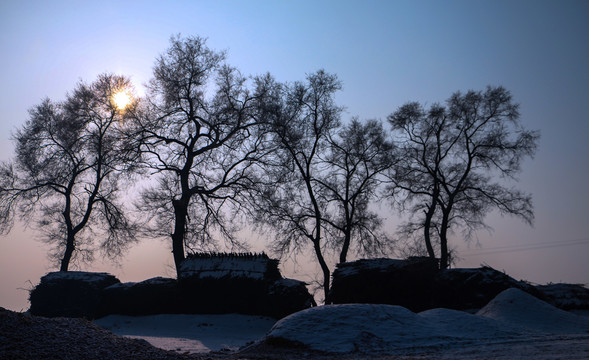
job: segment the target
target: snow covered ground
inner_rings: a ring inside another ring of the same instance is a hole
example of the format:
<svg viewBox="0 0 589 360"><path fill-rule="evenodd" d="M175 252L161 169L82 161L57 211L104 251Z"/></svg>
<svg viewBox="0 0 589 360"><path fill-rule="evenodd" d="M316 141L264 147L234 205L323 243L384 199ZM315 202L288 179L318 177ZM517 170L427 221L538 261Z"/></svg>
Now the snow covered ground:
<svg viewBox="0 0 589 360"><path fill-rule="evenodd" d="M277 341L303 344L314 350L339 353L357 352L367 354L383 354L403 356L432 355L441 359L479 359L483 358L498 359L589 359L589 319L556 308L520 290L510 289L501 293L485 307L475 314L445 309L433 309L416 314L402 307L386 305L367 305L351 304L312 308L292 315L277 322L267 336Z"/></svg>
<svg viewBox="0 0 589 360"><path fill-rule="evenodd" d="M499 295L485 307L475 314L445 309L433 309L416 314L400 306L351 304L316 307L293 314L277 322L270 318L240 315L160 315L143 317L109 316L94 322L119 335L143 338L157 347L184 352L206 352L212 350L235 350L251 341L264 340L271 344L288 344L299 349L307 349L339 354L345 358L371 358L376 356L381 358L458 359L589 359L589 318L558 309L528 294L516 289L509 289Z"/></svg>
<svg viewBox="0 0 589 360"><path fill-rule="evenodd" d="M110 315L94 321L95 324L116 334L128 337L144 339L155 346L167 350L172 350L180 352L201 353L212 351L227 350L234 351L247 344L263 338L277 320L268 317L234 314L212 315L194 315L166 314L164 315L136 316Z"/></svg>

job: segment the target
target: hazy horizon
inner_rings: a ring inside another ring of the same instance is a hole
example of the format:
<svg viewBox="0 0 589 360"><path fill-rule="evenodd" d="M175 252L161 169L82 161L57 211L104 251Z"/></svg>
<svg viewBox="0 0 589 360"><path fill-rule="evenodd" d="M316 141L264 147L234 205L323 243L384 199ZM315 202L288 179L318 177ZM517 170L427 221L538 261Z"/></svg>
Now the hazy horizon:
<svg viewBox="0 0 589 360"><path fill-rule="evenodd" d="M589 123L585 109L589 93L589 3L581 0L564 2L546 1L389 1L324 1L276 2L124 1L83 2L57 1L4 2L0 4L0 44L4 52L0 68L0 109L0 162L12 158L11 133L26 123L29 109L47 97L60 101L81 80L92 83L98 74L109 72L130 76L140 95L148 80L156 57L168 47L168 39L175 34L208 37L208 45L215 50L227 50L228 62L248 76L269 72L280 81L296 81L321 68L338 75L344 88L336 97L338 104L347 107L342 120L353 118L383 120L408 100L429 104L445 101L454 91L484 90L487 85L501 85L511 91L520 108L522 124L528 129L540 130L541 137L535 159L525 161L519 183L512 185L534 195L535 225L530 227L519 220L492 214L486 219L495 232L480 231L469 245L456 233L450 243L459 250L457 267L477 267L484 263L519 279L540 283L557 282L589 284L589 238L587 226L589 195L585 183L589 175ZM21 224L0 239L0 306L14 310L28 309L26 288L37 283L42 275L59 267L47 261L45 244L34 239L34 230L23 231ZM169 242L148 239L134 246L117 267L100 261L81 270L113 272L121 281L138 281L155 276L174 276ZM283 261L283 275L310 282L315 265ZM391 234L400 220L385 202L379 206ZM265 241L257 235L243 234L252 238L252 251L265 250Z"/></svg>

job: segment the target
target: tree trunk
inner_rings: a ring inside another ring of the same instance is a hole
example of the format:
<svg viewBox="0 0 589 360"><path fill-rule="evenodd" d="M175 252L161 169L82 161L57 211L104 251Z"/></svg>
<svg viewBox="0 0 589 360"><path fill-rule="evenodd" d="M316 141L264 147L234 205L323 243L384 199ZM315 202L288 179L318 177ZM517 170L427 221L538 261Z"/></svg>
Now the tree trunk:
<svg viewBox="0 0 589 360"><path fill-rule="evenodd" d="M64 255L61 261L60 271L64 272L68 272L70 262L75 248L75 240L73 235L69 234L68 234L66 242L66 247Z"/></svg>
<svg viewBox="0 0 589 360"><path fill-rule="evenodd" d="M175 265L177 273L177 278L181 277L180 276L180 267L181 263L185 260L184 243L184 238L186 229L186 225L188 209L188 201L182 199L178 200L173 200L173 204L175 216L175 222L174 231L171 236L172 240L172 249L174 260Z"/></svg>
<svg viewBox="0 0 589 360"><path fill-rule="evenodd" d="M313 242L314 244L314 248L316 256L322 270L323 276L323 287L325 302L326 304L328 301L328 295L330 287L330 277L331 275L330 270L322 254L319 239L315 239Z"/></svg>
<svg viewBox="0 0 589 360"><path fill-rule="evenodd" d="M444 270L448 268L449 266L448 246L447 239L447 234L449 218L449 209L448 211L444 211L441 225L440 230L440 269Z"/></svg>
<svg viewBox="0 0 589 360"><path fill-rule="evenodd" d="M435 185L431 203L426 214L424 225L424 238L427 251L430 258L434 259L436 258L434 250L431 241L430 230L432 218L435 213L437 203L439 194L439 189Z"/></svg>
<svg viewBox="0 0 589 360"><path fill-rule="evenodd" d="M431 243L430 231L431 223L431 218L429 214L430 210L429 209L425 219L424 228L424 238L427 251L429 257L433 259L435 259L436 258L435 253L433 247Z"/></svg>
<svg viewBox="0 0 589 360"><path fill-rule="evenodd" d="M346 227L345 233L344 236L344 240L340 254L340 257L339 262L344 264L347 260L347 253L348 253L351 240L351 231Z"/></svg>
<svg viewBox="0 0 589 360"><path fill-rule="evenodd" d="M306 175L310 173L309 166L307 163L307 167L306 172L299 166L303 175L304 176L308 194L313 205L315 220L315 235L311 237L311 241L313 242L314 250L318 261L322 270L324 279L323 286L325 301L326 303L330 287L330 278L331 274L328 266L322 254L321 245L321 222L322 220L321 211L314 193L313 187L311 185L310 176Z"/></svg>
<svg viewBox="0 0 589 360"><path fill-rule="evenodd" d="M425 247L427 250L427 254L430 258L435 259L437 254L434 252L434 247L432 246L432 242L430 232L431 227L432 223L432 218L436 209L436 202L432 200L432 205L428 207L427 213L425 215L425 221L423 225L423 237L425 241Z"/></svg>

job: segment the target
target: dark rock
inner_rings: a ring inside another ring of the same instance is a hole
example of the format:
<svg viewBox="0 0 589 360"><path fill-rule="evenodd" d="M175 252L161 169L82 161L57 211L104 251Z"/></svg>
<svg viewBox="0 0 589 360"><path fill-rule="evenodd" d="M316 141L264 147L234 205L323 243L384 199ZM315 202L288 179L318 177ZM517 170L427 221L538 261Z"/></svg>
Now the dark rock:
<svg viewBox="0 0 589 360"><path fill-rule="evenodd" d="M535 287L540 293L543 300L554 306L564 310L589 309L589 289L588 289L582 285L574 284L557 283L555 284L539 285Z"/></svg>
<svg viewBox="0 0 589 360"><path fill-rule="evenodd" d="M304 282L285 278L276 281L269 286L267 302L264 312L269 316L277 318L282 318L288 315L317 305L313 297L309 292Z"/></svg>
<svg viewBox="0 0 589 360"><path fill-rule="evenodd" d="M97 273L73 271L66 272L51 272L41 278L40 284L35 287L31 292L29 298L31 304L30 311L33 315L49 317L84 317L90 319L95 318L97 306L101 300L102 290L107 287L121 282L115 276L105 273Z"/></svg>
<svg viewBox="0 0 589 360"><path fill-rule="evenodd" d="M523 281L518 281L503 273L489 267L483 267L475 269L454 269L438 270L437 261L427 258L411 258L406 260L384 259L362 260L339 264L333 274L332 287L329 294L329 301L335 304L352 303L365 303L399 305L416 312L434 308L446 308L460 310L477 309L481 308L503 291L510 288L517 288L542 299L542 294L533 286Z"/></svg>
<svg viewBox="0 0 589 360"><path fill-rule="evenodd" d="M278 268L278 260L270 259L266 254L223 254L197 254L189 256L180 266L179 285L182 302L181 307L188 313L235 313L272 316L278 318L309 307L313 304L312 297L309 293L304 283L293 280L283 279Z"/></svg>
<svg viewBox="0 0 589 360"><path fill-rule="evenodd" d="M433 306L459 310L478 309L483 307L500 293L505 290L511 288L517 288L537 297L541 296L539 292L531 285L523 281L518 281L506 274L487 266L479 268L460 268L443 270L436 274L433 282L432 295L432 302Z"/></svg>
<svg viewBox="0 0 589 360"><path fill-rule="evenodd" d="M334 304L355 303L388 304L399 305L414 311L421 311L432 307L431 298L431 292L434 277L438 270L438 262L429 258L416 257L404 260L388 259L367 259L338 264L333 274L332 286L327 301Z"/></svg>
<svg viewBox="0 0 589 360"><path fill-rule="evenodd" d="M163 314L182 313L183 308L181 307L179 293L178 284L175 279L168 278L156 277L136 283L120 283L112 285L104 289L102 293L102 298L97 311L99 317L111 314L129 315L134 316L144 315Z"/></svg>
<svg viewBox="0 0 589 360"><path fill-rule="evenodd" d="M52 317L84 317L92 319L112 314L131 315L135 316L168 313L216 314L235 313L270 316L279 318L315 305L312 297L303 282L282 278L278 268L278 260L271 259L264 254L196 254L188 257L182 265L179 280L158 277L135 283L122 283L112 275L104 273L74 272L62 272L50 273L41 278L41 283L30 292L31 314Z"/></svg>
<svg viewBox="0 0 589 360"><path fill-rule="evenodd" d="M269 258L266 254L236 253L196 253L187 256L180 266L180 281L187 279L214 279L245 278L254 280L275 281L281 279L282 277L278 268L278 260Z"/></svg>
<svg viewBox="0 0 589 360"><path fill-rule="evenodd" d="M128 360L195 360L197 357L157 348L149 344L145 340L133 339L116 335L84 319L76 318L50 318L34 316L28 313L19 313L0 309L0 359L5 360L103 360L107 359Z"/></svg>

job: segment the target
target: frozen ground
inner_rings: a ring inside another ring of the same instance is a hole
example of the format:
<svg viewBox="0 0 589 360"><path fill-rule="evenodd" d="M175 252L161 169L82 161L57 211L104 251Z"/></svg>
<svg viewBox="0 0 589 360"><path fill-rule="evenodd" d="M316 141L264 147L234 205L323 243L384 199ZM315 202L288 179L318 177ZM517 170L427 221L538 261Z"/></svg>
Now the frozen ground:
<svg viewBox="0 0 589 360"><path fill-rule="evenodd" d="M245 355L261 355L271 344L289 347L287 358L309 357L330 358L326 353L337 353L340 359L455 359L459 360L484 359L589 359L589 317L560 310L515 288L502 293L476 314L444 309L434 309L416 314L400 306L354 304L316 307L292 315L277 322L270 318L239 315L162 315L143 317L109 316L94 322L117 334L144 339L156 346L170 350L198 353L225 349L234 350L253 341L258 340Z"/></svg>
<svg viewBox="0 0 589 360"><path fill-rule="evenodd" d="M166 350L172 350L180 352L201 353L212 351L229 350L236 350L245 345L260 339L264 336L277 320L267 317L234 314L216 315L191 315L169 314L165 315L139 316L137 317L117 315L111 315L94 321L95 324L116 334L128 337L144 339L153 345Z"/></svg>
<svg viewBox="0 0 589 360"><path fill-rule="evenodd" d="M476 314L444 309L434 309L415 314L402 307L386 305L364 305L352 304L313 308L292 315L276 323L267 337L279 343L303 344L314 350L339 353L355 352L360 354L389 355L443 359L589 359L589 318L573 314L556 308L528 294L516 289L509 289L500 294Z"/></svg>

